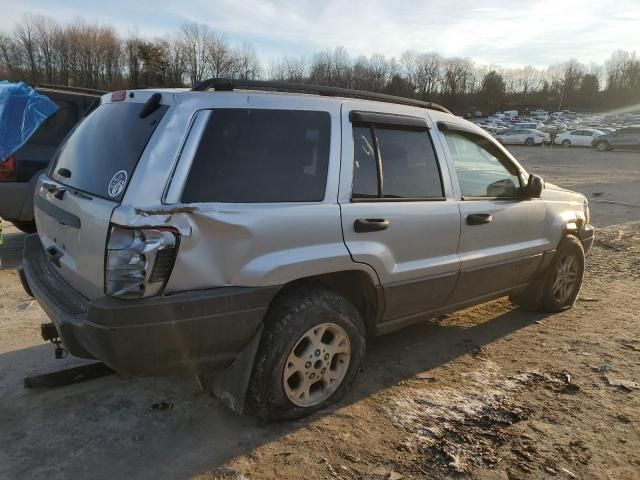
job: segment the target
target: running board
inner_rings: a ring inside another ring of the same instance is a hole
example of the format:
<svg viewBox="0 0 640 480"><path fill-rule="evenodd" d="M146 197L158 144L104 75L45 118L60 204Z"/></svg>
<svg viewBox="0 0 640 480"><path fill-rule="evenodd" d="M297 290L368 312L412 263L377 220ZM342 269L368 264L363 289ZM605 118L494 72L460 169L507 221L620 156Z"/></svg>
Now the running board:
<svg viewBox="0 0 640 480"><path fill-rule="evenodd" d="M40 375L24 378L24 387L29 389L42 388L52 388L65 386L90 380L113 374L115 371L103 363L97 362L91 364L75 367Z"/></svg>

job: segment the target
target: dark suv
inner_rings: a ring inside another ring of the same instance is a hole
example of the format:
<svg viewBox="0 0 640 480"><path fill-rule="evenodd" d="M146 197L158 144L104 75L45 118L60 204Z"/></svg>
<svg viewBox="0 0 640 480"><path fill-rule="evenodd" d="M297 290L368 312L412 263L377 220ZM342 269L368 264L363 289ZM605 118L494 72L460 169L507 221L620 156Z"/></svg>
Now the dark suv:
<svg viewBox="0 0 640 480"><path fill-rule="evenodd" d="M8 158L0 160L0 217L11 222L22 231L29 232L35 231L33 204L34 191L36 180L39 174L45 171L57 147L78 122L83 118L92 105L98 105L102 91L58 86L43 86L34 88L39 93L45 95L58 105L59 109L40 126L27 143Z"/></svg>
<svg viewBox="0 0 640 480"><path fill-rule="evenodd" d="M613 150L614 148L631 149L640 149L640 125L636 125L623 128L611 133L594 138L591 145L598 150L601 151Z"/></svg>

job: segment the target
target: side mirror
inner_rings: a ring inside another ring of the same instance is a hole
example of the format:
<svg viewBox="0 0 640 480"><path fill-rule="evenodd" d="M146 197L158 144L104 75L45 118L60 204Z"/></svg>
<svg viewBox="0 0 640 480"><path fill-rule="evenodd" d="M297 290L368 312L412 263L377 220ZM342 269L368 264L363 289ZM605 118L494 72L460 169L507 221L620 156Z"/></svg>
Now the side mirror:
<svg viewBox="0 0 640 480"><path fill-rule="evenodd" d="M534 174L530 174L528 180L527 185L522 189L524 198L540 198L544 187L544 180L540 177Z"/></svg>

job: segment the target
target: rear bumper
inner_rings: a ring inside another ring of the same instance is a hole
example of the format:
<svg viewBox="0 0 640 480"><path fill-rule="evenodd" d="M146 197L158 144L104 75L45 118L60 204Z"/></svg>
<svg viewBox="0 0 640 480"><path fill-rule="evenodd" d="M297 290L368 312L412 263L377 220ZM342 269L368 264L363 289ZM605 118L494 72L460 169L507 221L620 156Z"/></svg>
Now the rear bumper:
<svg viewBox="0 0 640 480"><path fill-rule="evenodd" d="M98 359L119 372L137 375L169 372L178 370L223 367L231 363L249 343L260 326L266 310L279 287L261 287L257 288L227 287L135 300L123 300L107 297L92 301L85 298L65 281L47 257L37 235L26 236L23 263L20 274L28 294L30 291L55 325L65 348L75 356Z"/></svg>

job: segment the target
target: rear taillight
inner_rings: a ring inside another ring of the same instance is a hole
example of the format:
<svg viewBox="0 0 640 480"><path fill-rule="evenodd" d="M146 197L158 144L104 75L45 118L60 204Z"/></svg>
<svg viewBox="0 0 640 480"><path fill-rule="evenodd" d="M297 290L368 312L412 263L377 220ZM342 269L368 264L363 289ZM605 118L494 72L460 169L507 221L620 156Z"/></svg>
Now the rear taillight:
<svg viewBox="0 0 640 480"><path fill-rule="evenodd" d="M14 156L9 156L7 159L0 163L0 182L16 182L16 161Z"/></svg>
<svg viewBox="0 0 640 480"><path fill-rule="evenodd" d="M179 234L175 229L163 227L153 228L126 228L113 225L110 232L106 255L105 293L111 296L123 298L138 298L156 295L162 291L171 273L177 251Z"/></svg>

